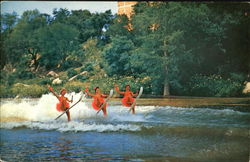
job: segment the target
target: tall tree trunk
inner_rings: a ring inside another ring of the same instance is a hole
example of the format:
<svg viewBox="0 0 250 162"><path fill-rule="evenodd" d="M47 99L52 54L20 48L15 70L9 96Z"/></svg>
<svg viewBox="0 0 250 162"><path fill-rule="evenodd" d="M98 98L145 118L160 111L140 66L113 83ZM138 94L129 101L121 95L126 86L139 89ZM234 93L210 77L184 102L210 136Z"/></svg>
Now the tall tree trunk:
<svg viewBox="0 0 250 162"><path fill-rule="evenodd" d="M168 70L167 65L165 65L164 70L164 85L163 96L169 96L170 94L169 88L168 75L167 77Z"/></svg>
<svg viewBox="0 0 250 162"><path fill-rule="evenodd" d="M35 49L29 48L28 51L31 56L30 65L29 64L31 71L37 71L39 64L38 60L40 57L40 56L37 49Z"/></svg>
<svg viewBox="0 0 250 162"><path fill-rule="evenodd" d="M169 88L168 73L168 67L166 64L164 67L164 71L163 69L164 73L164 83L163 96L169 96L170 94ZM164 51L164 57L167 57L167 51ZM166 41L167 40L164 40L164 44L165 48L167 44Z"/></svg>

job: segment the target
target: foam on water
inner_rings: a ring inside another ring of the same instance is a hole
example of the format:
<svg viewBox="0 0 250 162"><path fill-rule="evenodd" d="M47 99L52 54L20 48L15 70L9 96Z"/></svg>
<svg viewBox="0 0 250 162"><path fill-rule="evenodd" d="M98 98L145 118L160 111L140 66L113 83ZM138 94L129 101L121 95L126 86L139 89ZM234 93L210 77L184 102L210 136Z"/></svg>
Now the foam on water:
<svg viewBox="0 0 250 162"><path fill-rule="evenodd" d="M56 130L62 132L66 132L70 131L79 132L94 131L98 132L117 131L137 131L141 130L140 126L129 124L99 124L93 123L87 124L83 122L78 122L74 121L68 122L34 122L27 121L23 122L12 122L2 123L0 127L0 128L11 129L19 128L23 127L33 129L52 130Z"/></svg>
<svg viewBox="0 0 250 162"><path fill-rule="evenodd" d="M32 101L26 100L21 100L21 102L17 103L13 101L6 102L1 104L0 111L0 115L1 121L7 122L24 121L51 121L53 120L62 113L57 111L55 107L58 102L57 98L53 94L49 93L50 94L45 94L35 103L31 100ZM132 115L128 112L128 108L121 106L111 106L109 105L107 109L108 115L108 120L121 121L145 121L145 117L141 114L155 110L156 106L138 106L136 110L138 114ZM103 115L101 111L96 117L96 111L92 107L90 103L85 102L86 97L83 97L82 101L75 106L70 111L71 116L72 120L79 120L89 118L103 118ZM80 93L72 93L65 96L71 99L71 96L74 96L74 103L79 99L82 94ZM57 120L61 121L67 121L67 117L68 116L64 115Z"/></svg>
<svg viewBox="0 0 250 162"><path fill-rule="evenodd" d="M53 119L62 113L63 112L58 112L55 107L58 102L57 98L50 93L51 94L44 94L35 105L33 102L27 101L21 101L20 103L10 102L6 102L8 103L1 104L0 111L0 116L2 121L8 120L7 121L18 119L21 119L27 121L48 121ZM84 102L80 102L79 104L74 107L75 111L72 112L72 115L81 115L80 110L82 109L86 109L87 107L85 103ZM66 95L66 97L74 96L74 102L75 102L79 99L81 95L80 93L76 94L75 93L71 93L71 94ZM66 116L62 116L63 119L66 119Z"/></svg>
<svg viewBox="0 0 250 162"><path fill-rule="evenodd" d="M140 130L140 126L133 124L124 123L120 124L119 122L126 121L133 121L133 122L145 120L143 116L138 114L132 115L128 113L128 109L121 106L109 106L107 110L108 112L108 117L104 119L102 112L96 115L96 111L92 108L90 103L85 103L85 95L83 98L81 102L80 102L70 110L71 118L72 122L67 122L67 116L65 115L61 116L57 121L53 120L63 112L58 112L55 107L58 102L57 98L53 94L49 94L44 94L38 101L26 100L22 100L19 102L15 102L14 100L6 102L1 104L0 111L1 124L0 128L12 129L17 128L24 127L34 129L52 130L65 131L95 131L99 132L110 131L136 131ZM65 96L71 99L71 96L74 96L74 103L79 99L82 94L80 93L72 93ZM83 120L92 120L95 121L91 123L83 122ZM101 124L97 123L101 121Z"/></svg>

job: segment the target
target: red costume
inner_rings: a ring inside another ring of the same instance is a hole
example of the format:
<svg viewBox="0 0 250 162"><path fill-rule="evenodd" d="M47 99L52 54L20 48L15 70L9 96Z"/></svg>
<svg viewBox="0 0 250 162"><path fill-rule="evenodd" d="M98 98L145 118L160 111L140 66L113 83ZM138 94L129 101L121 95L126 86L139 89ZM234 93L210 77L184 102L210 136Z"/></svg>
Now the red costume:
<svg viewBox="0 0 250 162"><path fill-rule="evenodd" d="M133 99L132 95L130 91L128 92L124 92L124 96L121 101L124 106L129 107L131 106L134 101L134 97ZM129 102L131 103L128 103Z"/></svg>
<svg viewBox="0 0 250 162"><path fill-rule="evenodd" d="M92 106L95 110L99 110L102 104L105 102L103 98L101 97L96 97L95 95L93 102L92 101ZM99 99L99 103L98 105L98 101ZM106 108L106 104L104 107Z"/></svg>
<svg viewBox="0 0 250 162"><path fill-rule="evenodd" d="M60 96L59 99L59 103L57 103L56 107L57 111L64 111L70 107L69 103L67 101L66 97L62 96Z"/></svg>

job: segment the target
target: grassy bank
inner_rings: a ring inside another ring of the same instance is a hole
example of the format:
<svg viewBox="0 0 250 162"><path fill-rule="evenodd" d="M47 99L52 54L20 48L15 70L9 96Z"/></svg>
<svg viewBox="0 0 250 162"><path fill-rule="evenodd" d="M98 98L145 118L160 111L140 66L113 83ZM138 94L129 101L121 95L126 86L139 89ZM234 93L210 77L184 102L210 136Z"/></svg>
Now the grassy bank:
<svg viewBox="0 0 250 162"><path fill-rule="evenodd" d="M136 92L141 86L144 88L143 95L144 98L163 98L160 92L156 93L153 89L157 88L152 86L153 79L148 76L133 77L131 76L122 76L124 77L114 76L110 77L105 74L102 70L98 71L93 71L87 72L83 75L79 75L86 69L76 68L66 71L58 72L58 76L56 77L47 76L47 72L33 78L26 79L22 79L14 77L7 77L8 75L5 77L1 77L0 88L0 98L13 98L18 97L22 98L26 97L35 98L40 97L44 94L49 92L47 88L48 84L52 86L57 93L63 88L67 88L68 92L74 92L78 93L88 87L93 94L94 88L99 86L103 93L109 94L110 89L114 88L114 84L116 84L120 87L120 91L125 89L125 85L129 84L131 87L131 91ZM198 78L196 81L201 79L204 84L197 86L192 86L198 84L193 83L190 91L184 89L188 89L188 85L184 88L183 93L178 93L170 86L171 95L182 96L194 96L213 97L211 96L220 97L250 97L250 93L246 94L242 94L243 86L239 83L234 82L230 80L223 80L220 78L210 78L210 83L203 78L202 79ZM53 80L59 77L62 82L60 84L52 85ZM77 75L74 80L69 79L76 75Z"/></svg>
<svg viewBox="0 0 250 162"><path fill-rule="evenodd" d="M74 75L68 75L72 73L62 72L58 73L60 77L59 77L62 83L54 85L53 86L52 81L57 77L48 77L44 73L42 77L38 77L24 80L20 79L11 79L11 80L7 78L2 80L0 86L0 98L15 98L16 96L23 97L34 97L32 98L40 97L44 94L49 92L47 86L48 85L52 85L53 89L58 93L62 88L66 88L68 92L74 92L78 93L88 87L93 94L95 87L100 87L103 93L109 93L110 89L114 88L114 84L117 84L121 90L124 90L125 85L129 84L131 87L131 91L136 92L142 85L144 88L144 93L148 95L152 91L149 82L151 78L145 77L135 79L134 77L108 77L100 72L98 73L89 73L83 76L79 75L73 80L69 81L70 78L75 75L80 73L81 72L78 68L74 74Z"/></svg>
<svg viewBox="0 0 250 162"><path fill-rule="evenodd" d="M139 89L140 85L144 87L143 98L154 98L158 99L163 98L167 98L171 100L175 100L177 98L182 99L188 97L179 96L175 96L177 97L171 96L165 97L161 95L151 94L150 91L150 87L144 86L138 80L138 83L134 83L128 80L129 81L122 81L111 79L105 79L101 80L96 80L81 82L83 81L74 81L68 82L58 85L52 85L53 89L57 92L61 92L59 91L63 88L66 88L70 94L70 92L75 92L77 93L84 90L88 86L90 90L93 94L94 93L94 89L97 85L101 88L102 92L108 94L110 90L110 89L114 88L114 83L118 83L119 87L123 91L126 84L130 84L131 86L132 91L135 92ZM17 83L10 86L4 85L5 84L0 84L0 98L13 98L17 97L22 98L27 98L25 97L34 98L40 97L44 94L49 93L47 86L47 84L37 84L30 82L30 85L26 82L22 83ZM239 98L249 98L249 95L245 95L241 97ZM209 98L224 98L222 97L210 97L204 96L210 100ZM190 96L187 98L203 98L201 97L196 97ZM114 97L120 97L116 93ZM230 99L234 98L235 97L230 97Z"/></svg>

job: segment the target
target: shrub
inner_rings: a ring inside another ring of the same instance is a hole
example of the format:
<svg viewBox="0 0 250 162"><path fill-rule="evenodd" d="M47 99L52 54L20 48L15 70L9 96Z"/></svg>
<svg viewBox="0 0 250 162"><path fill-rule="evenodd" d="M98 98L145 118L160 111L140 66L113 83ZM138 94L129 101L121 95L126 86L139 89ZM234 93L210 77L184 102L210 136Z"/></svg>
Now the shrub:
<svg viewBox="0 0 250 162"><path fill-rule="evenodd" d="M8 86L10 86L14 84L15 82L16 77L15 74L11 73L13 74L9 74L7 77L7 82L6 82Z"/></svg>
<svg viewBox="0 0 250 162"><path fill-rule="evenodd" d="M86 71L90 72L94 70L93 65L91 63L87 63L85 66L80 69L80 72Z"/></svg>
<svg viewBox="0 0 250 162"><path fill-rule="evenodd" d="M0 75L0 84L5 84L6 81L8 76L7 72L3 70L1 70Z"/></svg>
<svg viewBox="0 0 250 162"><path fill-rule="evenodd" d="M104 67L104 63L100 62L99 65L99 66L102 70Z"/></svg>
<svg viewBox="0 0 250 162"><path fill-rule="evenodd" d="M73 82L68 82L64 85L64 89L65 87L68 91L69 92L76 92L77 93L83 90L87 87L86 83L85 83L78 81L71 81Z"/></svg>
<svg viewBox="0 0 250 162"><path fill-rule="evenodd" d="M237 73L230 73L230 77L232 80L244 82L243 81L246 79L243 74Z"/></svg>
<svg viewBox="0 0 250 162"><path fill-rule="evenodd" d="M147 77L135 78L130 76L126 77L120 77L115 76L111 77L105 77L97 79L95 79L91 81L89 86L90 90L92 90L96 87L99 86L103 93L110 93L108 92L112 89L114 89L114 85L115 83L119 86L120 90L124 91L125 89L125 85L129 84L131 88L131 89L134 93L138 90L139 90L142 85L144 89L144 94L152 92L151 91L151 86L150 81L151 81L150 77L145 76Z"/></svg>
<svg viewBox="0 0 250 162"><path fill-rule="evenodd" d="M77 80L82 81L86 81L88 78L88 76L84 75L85 76L79 75L76 77Z"/></svg>
<svg viewBox="0 0 250 162"><path fill-rule="evenodd" d="M69 60L71 59L67 60L62 64L61 69L61 70L65 70L71 68L75 68L81 66L81 63L77 61L73 60Z"/></svg>
<svg viewBox="0 0 250 162"><path fill-rule="evenodd" d="M41 80L38 82L41 86L42 85L52 84L52 81L50 79L46 78Z"/></svg>
<svg viewBox="0 0 250 162"><path fill-rule="evenodd" d="M67 69L67 76L70 78L76 75L77 75L77 71L72 68L71 67L68 71Z"/></svg>
<svg viewBox="0 0 250 162"><path fill-rule="evenodd" d="M19 79L30 79L35 78L35 76L32 72L28 71L18 71L17 70L16 75Z"/></svg>
<svg viewBox="0 0 250 162"><path fill-rule="evenodd" d="M85 70L89 72L94 70L93 65L90 63L89 63L85 66Z"/></svg>
<svg viewBox="0 0 250 162"><path fill-rule="evenodd" d="M81 67L80 72L81 72L85 71L85 67Z"/></svg>
<svg viewBox="0 0 250 162"><path fill-rule="evenodd" d="M12 90L13 94L18 95L21 97L41 97L42 95L43 94L47 92L48 91L46 87L47 86L42 86L35 84L31 84L33 85L25 86L14 86L11 88L11 92Z"/></svg>
<svg viewBox="0 0 250 162"><path fill-rule="evenodd" d="M202 96L214 96L218 97L227 96L225 97L233 96L237 96L241 95L242 87L243 89L243 84L239 81L233 80L229 78L225 79L218 75L205 76L201 75L196 75L192 77L190 82L189 83L189 84L191 95Z"/></svg>
<svg viewBox="0 0 250 162"><path fill-rule="evenodd" d="M1 98L8 97L14 97L15 96L12 91L10 87L8 86L2 85L1 83L0 88L0 96Z"/></svg>

